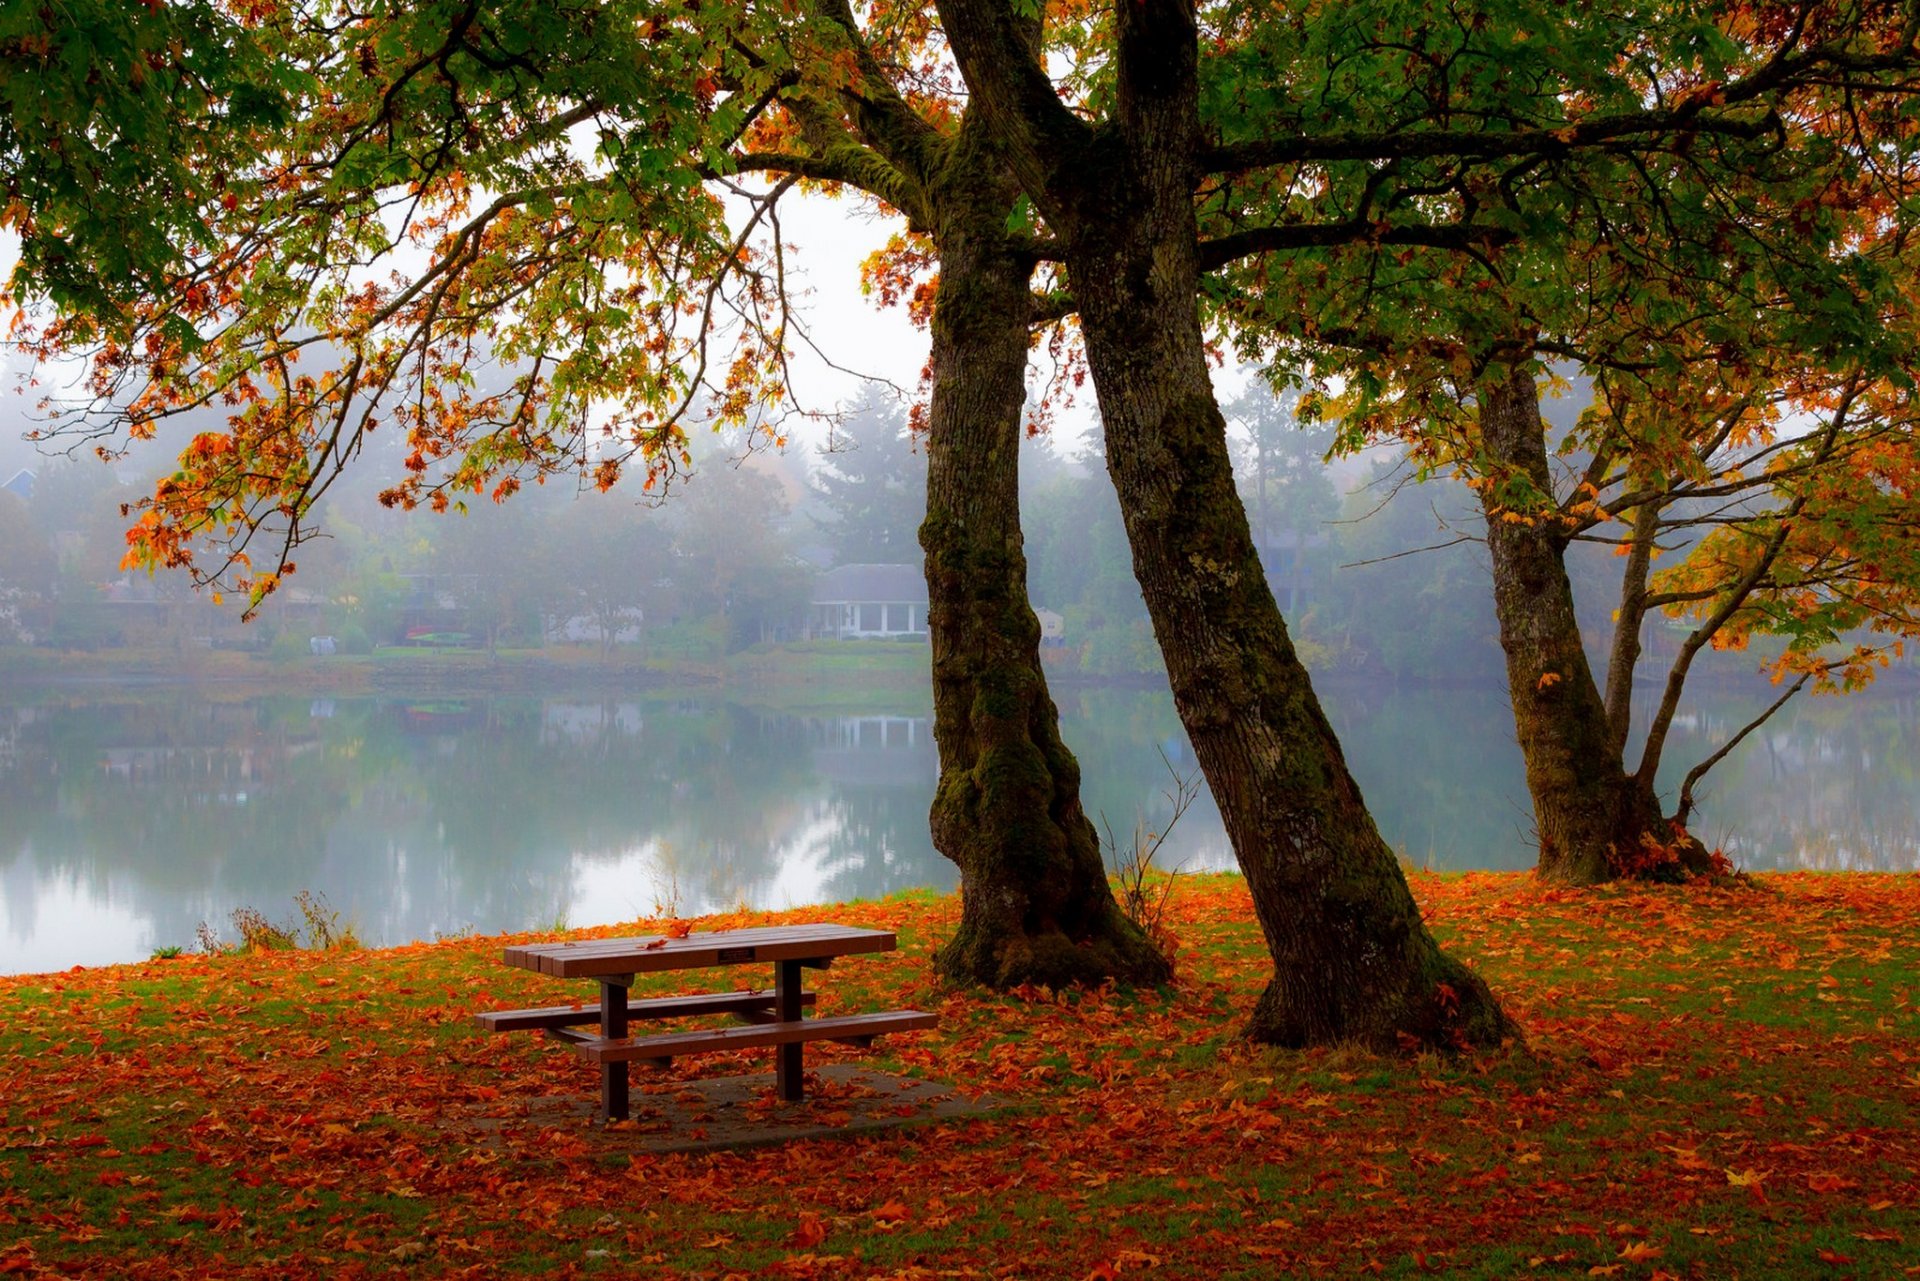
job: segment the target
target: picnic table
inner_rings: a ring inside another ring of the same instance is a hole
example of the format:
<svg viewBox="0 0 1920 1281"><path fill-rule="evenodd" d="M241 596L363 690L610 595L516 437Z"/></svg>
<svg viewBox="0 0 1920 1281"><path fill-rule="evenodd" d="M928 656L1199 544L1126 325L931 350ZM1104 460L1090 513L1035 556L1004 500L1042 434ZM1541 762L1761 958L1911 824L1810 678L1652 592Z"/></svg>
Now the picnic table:
<svg viewBox="0 0 1920 1281"><path fill-rule="evenodd" d="M542 1030L571 1046L601 1070L601 1114L606 1121L629 1116L628 1064L637 1060L663 1065L680 1055L716 1050L776 1047L776 1090L783 1101L803 1098L803 1043L823 1039L865 1045L881 1034L929 1028L938 1022L934 1015L909 1009L808 1019L818 994L804 990L803 970L828 968L836 957L894 950L894 933L828 923L712 931L676 937L656 935L508 947L502 956L505 964L556 977L595 980L600 991L597 1005L580 1002L542 1008L480 1012L475 1020L491 1031ZM772 963L774 987L630 1000L628 989L638 975L665 971ZM732 1014L746 1025L630 1037L629 1021L720 1014ZM597 1035L579 1027L597 1022Z"/></svg>

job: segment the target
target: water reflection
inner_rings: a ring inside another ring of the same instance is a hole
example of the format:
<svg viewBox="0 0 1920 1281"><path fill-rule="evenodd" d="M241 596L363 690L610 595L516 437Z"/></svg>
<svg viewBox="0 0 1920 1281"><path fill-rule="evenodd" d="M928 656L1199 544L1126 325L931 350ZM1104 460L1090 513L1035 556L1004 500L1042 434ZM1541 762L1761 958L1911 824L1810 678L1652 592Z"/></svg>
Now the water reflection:
<svg viewBox="0 0 1920 1281"><path fill-rule="evenodd" d="M0 973L140 958L158 946L191 944L199 921L221 925L240 904L286 919L300 889L320 891L369 942L396 942L471 929L485 932L732 908L773 908L953 884L954 870L930 848L925 818L938 767L926 708L833 717L797 717L698 699L580 701L503 698L233 698L176 690L0 704ZM1913 697L1883 692L1852 700L1804 700L1721 764L1704 792L1698 827L1747 866L1900 869L1920 867L1920 786L1916 788ZM1527 866L1531 823L1505 700L1494 690L1327 689L1327 705L1386 838L1413 861L1442 868ZM1082 761L1086 809L1120 838L1165 823L1171 768L1195 773L1192 757L1165 693L1099 689L1062 698L1065 733ZM1727 738L1765 702L1723 698L1677 725L1670 757L1677 771ZM1193 868L1232 866L1218 813L1204 794L1175 832L1161 861Z"/></svg>

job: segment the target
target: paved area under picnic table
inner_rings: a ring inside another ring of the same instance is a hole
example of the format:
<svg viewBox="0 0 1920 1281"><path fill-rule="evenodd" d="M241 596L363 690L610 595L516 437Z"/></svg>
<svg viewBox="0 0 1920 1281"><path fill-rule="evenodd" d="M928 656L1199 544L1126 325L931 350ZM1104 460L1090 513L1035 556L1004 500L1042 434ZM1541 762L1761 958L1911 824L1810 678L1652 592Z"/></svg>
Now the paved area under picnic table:
<svg viewBox="0 0 1920 1281"><path fill-rule="evenodd" d="M597 1147L658 1154L748 1148L805 1140L870 1134L903 1127L984 1116L1010 1107L1006 1100L990 1096L969 1096L944 1083L883 1073L853 1064L831 1064L809 1074L808 1098L796 1104L777 1100L772 1072L715 1078L635 1080L631 1120L602 1124L592 1096L541 1098L513 1115L476 1118L476 1128L488 1131L529 1124L578 1126L598 1131Z"/></svg>

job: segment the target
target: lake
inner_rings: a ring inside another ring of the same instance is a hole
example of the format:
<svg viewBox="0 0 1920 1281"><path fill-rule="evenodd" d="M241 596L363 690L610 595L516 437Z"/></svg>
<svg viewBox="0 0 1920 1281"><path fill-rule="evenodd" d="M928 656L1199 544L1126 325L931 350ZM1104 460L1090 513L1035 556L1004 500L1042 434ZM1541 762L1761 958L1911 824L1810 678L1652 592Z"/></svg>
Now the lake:
<svg viewBox="0 0 1920 1281"><path fill-rule="evenodd" d="M231 940L233 909L251 907L277 922L298 922L295 895L317 893L370 945L746 907L770 909L955 884L955 870L930 847L925 818L937 772L927 696L908 693L890 714L796 715L750 708L704 692L640 698L244 697L210 689L84 690L0 696L0 974L143 959L162 946L193 947L201 924ZM1920 866L1920 772L1914 695L1885 689L1850 699L1798 699L1708 776L1695 829L1748 869L1809 868L1913 871ZM1504 691L1331 684L1321 691L1383 834L1411 862L1444 870L1530 866L1530 814ZM1168 695L1161 690L1059 690L1065 735L1083 763L1085 807L1124 844L1165 821L1172 770L1198 776ZM1767 690L1698 700L1672 736L1668 785L1766 705ZM1159 865L1213 870L1233 866L1218 815L1205 793L1172 831Z"/></svg>

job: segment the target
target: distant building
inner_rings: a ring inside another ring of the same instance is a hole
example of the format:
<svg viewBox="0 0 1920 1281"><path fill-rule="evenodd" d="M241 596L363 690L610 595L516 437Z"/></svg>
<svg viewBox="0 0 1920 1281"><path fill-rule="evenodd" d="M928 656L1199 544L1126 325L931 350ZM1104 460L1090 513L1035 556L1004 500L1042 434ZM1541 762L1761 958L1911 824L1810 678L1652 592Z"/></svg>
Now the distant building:
<svg viewBox="0 0 1920 1281"><path fill-rule="evenodd" d="M0 492L12 493L24 501L30 501L37 477L32 470L22 469L17 471L0 486Z"/></svg>
<svg viewBox="0 0 1920 1281"><path fill-rule="evenodd" d="M851 564L837 567L817 577L810 606L809 631L813 637L839 639L924 638L927 634L928 595L922 567L915 564Z"/></svg>

